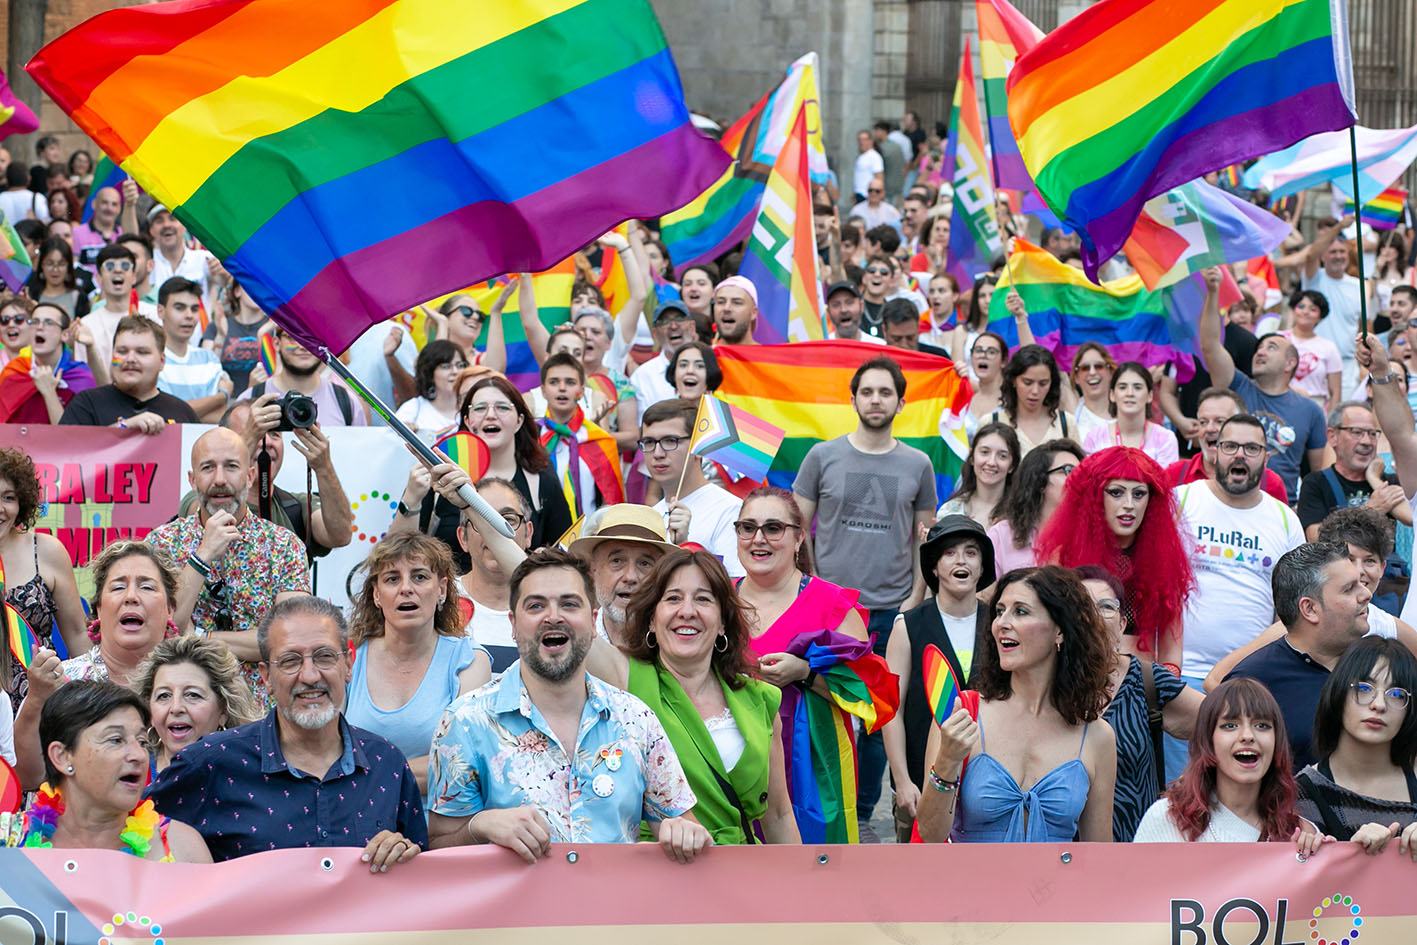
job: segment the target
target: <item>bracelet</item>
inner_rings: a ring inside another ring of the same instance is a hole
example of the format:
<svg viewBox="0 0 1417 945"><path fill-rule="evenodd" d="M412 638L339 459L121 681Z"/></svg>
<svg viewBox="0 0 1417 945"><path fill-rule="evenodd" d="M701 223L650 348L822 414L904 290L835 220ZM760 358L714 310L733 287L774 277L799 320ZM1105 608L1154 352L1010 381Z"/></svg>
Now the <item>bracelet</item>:
<svg viewBox="0 0 1417 945"><path fill-rule="evenodd" d="M956 793L959 785L958 779L950 781L943 779L935 770L933 766L929 769L928 776L930 784L935 790L946 793Z"/></svg>
<svg viewBox="0 0 1417 945"><path fill-rule="evenodd" d="M808 674L807 675L802 682L804 689L810 689L819 675L816 671L809 668Z"/></svg>
<svg viewBox="0 0 1417 945"><path fill-rule="evenodd" d="M213 572L211 565L206 562L194 552L189 554L186 563L205 580L209 580L212 576Z"/></svg>

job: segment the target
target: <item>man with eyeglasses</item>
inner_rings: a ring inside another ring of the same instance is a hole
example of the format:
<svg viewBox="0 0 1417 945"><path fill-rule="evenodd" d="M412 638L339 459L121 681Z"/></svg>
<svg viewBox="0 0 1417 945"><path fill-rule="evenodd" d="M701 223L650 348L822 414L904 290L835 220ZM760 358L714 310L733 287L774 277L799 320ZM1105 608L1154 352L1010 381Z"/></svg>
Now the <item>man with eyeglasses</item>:
<svg viewBox="0 0 1417 945"><path fill-rule="evenodd" d="M661 303L655 310L652 330L659 352L636 369L630 377L630 384L634 389L641 424L645 413L653 404L677 398L675 390L665 376L670 362L683 345L697 338L696 322L682 301L672 300Z"/></svg>
<svg viewBox="0 0 1417 945"><path fill-rule="evenodd" d="M253 416L260 422L278 422L281 408L279 401L288 392L294 390L309 397L315 402L320 423L327 428L337 426L369 426L368 408L362 401L352 396L346 387L332 378L320 358L310 352L284 329L277 326L273 331L278 363L277 372L265 381L252 385L237 400L254 399Z"/></svg>
<svg viewBox="0 0 1417 945"><path fill-rule="evenodd" d="M136 257L127 246L111 245L100 250L96 263L100 298L89 313L79 318L75 326L75 355L89 365L98 384L108 383L108 369L112 359L115 329L121 319L136 314L158 323L156 308L149 303L139 301L134 307L130 296L136 279Z"/></svg>
<svg viewBox="0 0 1417 945"><path fill-rule="evenodd" d="M1182 681L1199 690L1218 661L1257 636L1271 621L1275 606L1270 577L1277 559L1304 542L1303 529L1294 511L1261 489L1267 449L1265 427L1255 416L1240 414L1224 420L1218 434L1214 478L1177 486L1173 491L1179 513L1177 528L1190 547L1196 585L1188 598L1183 617ZM1168 779L1177 776L1187 760L1185 743L1167 736L1166 765Z"/></svg>
<svg viewBox="0 0 1417 945"><path fill-rule="evenodd" d="M0 423L17 423L58 424L67 405L77 394L95 387L95 380L88 366L74 358L66 346L70 329L70 318L65 310L51 303L41 302L30 308L27 304L20 307L30 312L28 319L33 335L28 366L22 361L13 361L0 371ZM12 307L0 308L0 319Z"/></svg>
<svg viewBox="0 0 1417 945"><path fill-rule="evenodd" d="M1368 611L1371 592L1364 584L1344 545L1337 542L1306 543L1280 557L1272 574L1274 607L1286 634L1247 657L1226 678L1254 678L1269 688L1281 708L1296 772L1317 760L1312 753L1311 742L1315 715L1322 686L1347 648L1369 632Z"/></svg>
<svg viewBox="0 0 1417 945"><path fill-rule="evenodd" d="M1166 472L1173 486L1215 478L1217 445L1221 425L1231 417L1245 412L1244 403L1236 392L1227 388L1209 387L1200 393L1196 411L1195 420L1199 428L1199 452L1189 459L1181 459L1167 466ZM1288 496L1283 482L1274 471L1265 467L1262 486L1265 492L1281 502L1287 502Z"/></svg>
<svg viewBox="0 0 1417 945"><path fill-rule="evenodd" d="M274 605L254 631L262 675L272 694L275 707L263 720L213 733L180 752L145 792L159 809L177 811L203 835L216 862L275 849L363 846L362 861L376 874L416 856L428 841L419 788L403 754L385 738L349 725L344 717L353 650L342 611L327 601L303 594Z"/></svg>
<svg viewBox="0 0 1417 945"><path fill-rule="evenodd" d="M147 535L148 543L164 551L181 567L173 619L180 628L211 636L228 647L242 664L242 673L263 705L267 698L263 677L257 670L259 655L255 629L271 606L285 598L309 593L309 574L303 547L294 533L252 513L246 501L257 472L246 442L234 431L218 427L199 436L192 446L189 481L197 496L196 513L167 522Z"/></svg>
<svg viewBox="0 0 1417 945"><path fill-rule="evenodd" d="M737 553L738 547L734 526L743 502L731 493L707 480L698 457L690 455L691 435L697 415L697 403L681 399L671 399L653 405L644 414L639 444L649 476L661 487L663 497L651 508L668 523L681 507L690 514L686 540L702 547L721 559L730 576L741 577L746 573Z"/></svg>
<svg viewBox="0 0 1417 945"><path fill-rule="evenodd" d="M1376 489L1370 478L1369 468L1377 457L1377 449L1380 433L1372 410L1365 402L1349 401L1335 406L1329 413L1327 433L1333 447L1335 458L1333 466L1311 472L1302 479L1297 510L1308 540L1316 540L1320 525L1329 512L1337 508L1361 506L1374 509L1400 523L1412 525L1411 512L1395 474L1386 474L1375 468L1372 478L1380 482Z"/></svg>

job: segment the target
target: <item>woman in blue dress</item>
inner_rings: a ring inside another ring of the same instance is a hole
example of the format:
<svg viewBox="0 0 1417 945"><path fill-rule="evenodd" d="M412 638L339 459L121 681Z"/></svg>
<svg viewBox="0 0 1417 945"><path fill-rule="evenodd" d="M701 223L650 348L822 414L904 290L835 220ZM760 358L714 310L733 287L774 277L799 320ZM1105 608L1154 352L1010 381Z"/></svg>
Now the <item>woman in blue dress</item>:
<svg viewBox="0 0 1417 945"><path fill-rule="evenodd" d="M977 718L961 705L931 733L925 757L932 762L917 810L918 829L925 842L1025 842L1111 841L1116 748L1113 730L1101 717L1108 703L1112 653L1109 638L1088 592L1073 571L1055 566L1014 570L998 581L993 598L992 645L976 645L971 684L980 696Z"/></svg>

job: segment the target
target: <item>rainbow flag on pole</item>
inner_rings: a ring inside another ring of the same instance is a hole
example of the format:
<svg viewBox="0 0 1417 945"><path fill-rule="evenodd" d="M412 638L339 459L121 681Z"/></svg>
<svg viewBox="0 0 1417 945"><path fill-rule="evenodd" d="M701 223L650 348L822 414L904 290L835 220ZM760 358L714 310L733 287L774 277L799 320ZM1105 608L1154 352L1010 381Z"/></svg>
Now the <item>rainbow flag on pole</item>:
<svg viewBox="0 0 1417 945"><path fill-rule="evenodd" d="M1245 171L1242 182L1246 188L1270 190L1272 200L1278 200L1328 182L1350 197L1353 149L1347 131L1313 135L1290 147L1262 157ZM1401 129L1373 129L1359 126L1354 129L1359 175L1360 198L1367 204L1395 183L1417 158L1417 126Z"/></svg>
<svg viewBox="0 0 1417 945"><path fill-rule="evenodd" d="M1103 0L1064 23L1019 59L1007 82L1009 116L1023 159L1046 203L1063 222L1080 233L1085 271L1095 280L1098 267L1121 248L1146 200L1214 170L1286 147L1309 135L1350 127L1355 121L1352 68L1343 4L1324 0Z"/></svg>
<svg viewBox="0 0 1417 945"><path fill-rule="evenodd" d="M694 428L692 452L722 465L731 471L757 481L766 480L769 469L785 436L784 431L712 395L706 394L701 397Z"/></svg>
<svg viewBox="0 0 1417 945"><path fill-rule="evenodd" d="M177 215L271 314L308 347L344 350L363 330L425 299L501 273L544 269L630 217L654 217L685 204L722 174L729 156L692 126L673 59L648 0L533 0L448 3L444 0L248 0L241 2L180 1L112 10L89 19L40 50L26 68L43 89L122 167Z"/></svg>
<svg viewBox="0 0 1417 945"><path fill-rule="evenodd" d="M980 46L981 75L990 148L992 152L996 189L1027 191L1034 190L1033 181L1026 168L1008 118L1006 83L1010 71L1021 54L1032 49L1045 35L1006 0L975 0Z"/></svg>
<svg viewBox="0 0 1417 945"><path fill-rule="evenodd" d="M1375 229L1394 229L1401 219L1408 196L1408 191L1400 187L1393 187L1386 190L1373 200L1365 204L1362 209L1362 222ZM1344 202L1344 215L1355 214L1355 202L1350 198Z"/></svg>
<svg viewBox="0 0 1417 945"><path fill-rule="evenodd" d="M758 316L755 339L764 344L821 340L825 337L810 187L805 112L800 112L772 170L739 271L755 285L758 295Z"/></svg>
<svg viewBox="0 0 1417 945"><path fill-rule="evenodd" d="M981 127L969 42L966 37L956 85L943 164L946 173L951 173L954 191L947 268L962 286L971 285L978 275L991 269L994 257L1002 251L1002 243L997 224L994 192Z"/></svg>
<svg viewBox="0 0 1417 945"><path fill-rule="evenodd" d="M863 362L883 355L899 363L908 381L904 407L893 423L895 438L928 454L935 470L937 495L949 496L969 449L961 420L972 393L968 383L957 375L948 359L919 352L841 340L768 346L721 346L715 349L724 380L715 393L718 398L786 432L766 478L771 484L789 489L808 450L817 443L849 433L858 427L849 387L851 375Z"/></svg>

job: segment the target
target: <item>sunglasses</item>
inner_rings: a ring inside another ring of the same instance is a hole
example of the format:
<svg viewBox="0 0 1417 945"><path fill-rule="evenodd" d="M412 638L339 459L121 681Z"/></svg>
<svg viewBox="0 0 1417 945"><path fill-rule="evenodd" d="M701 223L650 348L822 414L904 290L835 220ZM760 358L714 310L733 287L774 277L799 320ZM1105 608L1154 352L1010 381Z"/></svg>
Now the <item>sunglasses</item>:
<svg viewBox="0 0 1417 945"><path fill-rule="evenodd" d="M464 318L470 320L475 318L480 320L483 316L481 311L473 307L465 305L458 305L452 311L459 314Z"/></svg>
<svg viewBox="0 0 1417 945"><path fill-rule="evenodd" d="M133 263L126 260L109 260L102 265L105 272L128 272L134 268Z"/></svg>
<svg viewBox="0 0 1417 945"><path fill-rule="evenodd" d="M12 316L0 316L0 327L5 327L10 325L21 326L30 323L31 319L27 315L21 314L17 314Z"/></svg>
<svg viewBox="0 0 1417 945"><path fill-rule="evenodd" d="M796 524L774 520L768 520L760 523L752 520L737 520L733 524L737 537L743 540L751 540L760 530L767 541L775 541L781 538L789 528L797 528Z"/></svg>

